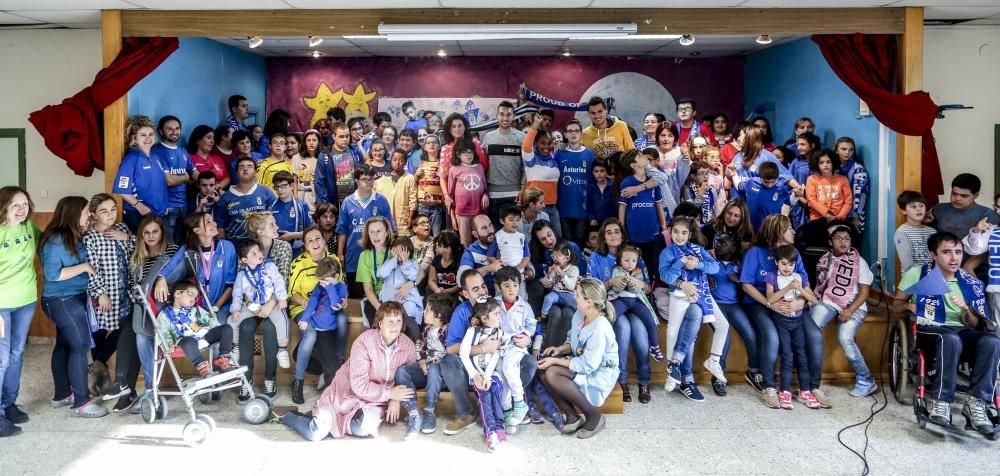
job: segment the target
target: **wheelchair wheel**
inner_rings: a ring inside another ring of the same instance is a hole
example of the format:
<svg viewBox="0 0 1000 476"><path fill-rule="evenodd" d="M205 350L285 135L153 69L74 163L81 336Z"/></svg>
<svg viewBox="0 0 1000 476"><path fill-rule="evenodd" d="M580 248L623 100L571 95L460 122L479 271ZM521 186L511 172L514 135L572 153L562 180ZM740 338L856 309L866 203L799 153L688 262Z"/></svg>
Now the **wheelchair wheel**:
<svg viewBox="0 0 1000 476"><path fill-rule="evenodd" d="M210 432L208 424L200 420L196 420L188 423L184 426L182 433L183 440L190 446L194 447L200 445L206 441Z"/></svg>
<svg viewBox="0 0 1000 476"><path fill-rule="evenodd" d="M905 321L899 319L890 331L890 356L889 379L890 387L894 397L899 403L904 404L911 403L908 398L909 376L909 329Z"/></svg>
<svg viewBox="0 0 1000 476"><path fill-rule="evenodd" d="M198 414L196 417L197 420L205 423L208 427L210 433L214 432L217 427L217 425L213 417L209 415L205 414Z"/></svg>
<svg viewBox="0 0 1000 476"><path fill-rule="evenodd" d="M258 396L258 397L249 401L243 408L243 417L248 423L256 425L262 424L268 420L271 412L269 403Z"/></svg>

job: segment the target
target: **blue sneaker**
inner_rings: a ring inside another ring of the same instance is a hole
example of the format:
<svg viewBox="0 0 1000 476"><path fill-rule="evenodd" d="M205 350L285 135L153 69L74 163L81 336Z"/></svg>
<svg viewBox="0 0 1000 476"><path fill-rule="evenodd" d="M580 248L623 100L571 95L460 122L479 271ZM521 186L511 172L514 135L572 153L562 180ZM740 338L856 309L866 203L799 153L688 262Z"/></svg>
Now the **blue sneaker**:
<svg viewBox="0 0 1000 476"><path fill-rule="evenodd" d="M691 383L684 383L680 385L680 390L683 395L687 398L692 401L698 402L702 402L705 400L703 395L694 383L690 382Z"/></svg>
<svg viewBox="0 0 1000 476"><path fill-rule="evenodd" d="M854 387L849 393L851 396L861 398L866 397L874 393L878 388L877 384L873 379L868 380L859 380Z"/></svg>
<svg viewBox="0 0 1000 476"><path fill-rule="evenodd" d="M668 363L667 370L667 379L664 385L664 389L668 392L672 392L677 386L682 383L681 379L680 362L672 360Z"/></svg>
<svg viewBox="0 0 1000 476"><path fill-rule="evenodd" d="M141 414L141 405L142 401L146 399L151 397L152 393L150 390L146 390L146 391L136 399L130 411L131 414Z"/></svg>

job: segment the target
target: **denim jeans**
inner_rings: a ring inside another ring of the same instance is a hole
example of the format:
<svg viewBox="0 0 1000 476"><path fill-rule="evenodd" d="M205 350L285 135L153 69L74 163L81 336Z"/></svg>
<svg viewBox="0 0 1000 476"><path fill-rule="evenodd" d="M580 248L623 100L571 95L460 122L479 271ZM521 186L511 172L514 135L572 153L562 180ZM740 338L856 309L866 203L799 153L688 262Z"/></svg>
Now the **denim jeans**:
<svg viewBox="0 0 1000 476"><path fill-rule="evenodd" d="M185 208L168 208L163 217L164 223L166 227L166 236L171 237L174 243L185 243L184 236L185 231L184 228Z"/></svg>
<svg viewBox="0 0 1000 476"><path fill-rule="evenodd" d="M549 215L549 220L551 224L554 231L558 237L565 238L561 225L561 220L556 203L551 205L546 205L543 210Z"/></svg>
<svg viewBox="0 0 1000 476"><path fill-rule="evenodd" d="M281 422L295 431L301 436L308 441L320 441L327 437L330 433L328 428L320 428L317 423L317 419L313 417L290 412L283 415L280 419Z"/></svg>
<svg viewBox="0 0 1000 476"><path fill-rule="evenodd" d="M777 331L771 318L769 309L756 302L749 304L744 304L744 309L751 321L756 332L758 355L764 388L775 388L775 365L777 358L779 344Z"/></svg>
<svg viewBox="0 0 1000 476"><path fill-rule="evenodd" d="M811 390L819 388L821 384L822 372L822 368L824 357L824 341L822 329L804 310L803 312L804 318L803 329L805 341L805 348L808 361L809 376L810 376L807 389Z"/></svg>
<svg viewBox="0 0 1000 476"><path fill-rule="evenodd" d="M54 400L63 400L72 393L74 400L74 409L82 406L90 400L88 384L88 352L92 344L92 338L87 313L87 293L82 293L74 296L42 297L42 309L55 325L57 332L55 346L52 353L51 366L54 384Z"/></svg>
<svg viewBox="0 0 1000 476"><path fill-rule="evenodd" d="M404 385L414 390L421 388L425 388L425 402L424 409L433 413L444 383L442 375L441 367L439 363L428 364L428 371L426 376L417 364L413 364L399 367L395 374L395 381L397 385ZM416 392L413 397L402 405L408 410L416 410L417 400Z"/></svg>
<svg viewBox="0 0 1000 476"><path fill-rule="evenodd" d="M650 347L660 345L658 335L656 318L651 310L647 307L643 301L638 298L630 297L619 297L612 302L616 315L629 315L637 317L644 327L649 340L648 345Z"/></svg>
<svg viewBox="0 0 1000 476"><path fill-rule="evenodd" d="M295 368L294 379L299 380L304 379L306 371L316 343L317 335L317 330L310 324L307 329L301 332L301 336L295 358ZM337 348L336 350L339 360L343 361L345 356L347 343L348 325L346 313L342 312L338 312L337 317L337 329L335 330L337 338Z"/></svg>
<svg viewBox="0 0 1000 476"><path fill-rule="evenodd" d="M23 355L30 325L36 306L36 301L19 307L0 309L0 317L4 322L4 335L0 339L0 382L2 382L2 401L0 401L0 416L4 415L5 408L15 404L18 396L23 362Z"/></svg>
<svg viewBox="0 0 1000 476"><path fill-rule="evenodd" d="M546 294L541 307L541 315L547 316L554 305L558 305L575 309L576 307L575 295L573 292L565 291L557 291L553 290Z"/></svg>
<svg viewBox="0 0 1000 476"><path fill-rule="evenodd" d="M856 371L856 380L860 383L873 383L874 380L862 354L855 340L856 334L867 316L867 311L859 309L853 313L848 321L838 324L838 340L846 358ZM823 303L811 307L811 317L814 323L820 328L824 326L839 314L836 309ZM812 374L812 368L809 373Z"/></svg>
<svg viewBox="0 0 1000 476"><path fill-rule="evenodd" d="M759 372L758 344L755 330L743 306L739 303L729 304L720 304L718 305L729 322L730 326L739 334L743 341L746 349L747 355L748 369L754 372ZM726 367L726 362L729 351L732 333L730 333L720 363L724 370Z"/></svg>
<svg viewBox="0 0 1000 476"><path fill-rule="evenodd" d="M778 335L781 360L780 391L790 391L793 367L797 364L798 372L798 382L801 390L810 390L810 360L806 352L805 321L811 321L811 319L804 318L802 314L796 317L788 317L772 312L772 317L775 321L775 327Z"/></svg>
<svg viewBox="0 0 1000 476"><path fill-rule="evenodd" d="M446 211L443 204L435 204L433 205L418 205L418 214L427 214L430 220L432 236L438 236L445 226L445 221Z"/></svg>
<svg viewBox="0 0 1000 476"><path fill-rule="evenodd" d="M155 361L155 344L154 337L136 333L136 347L141 365L145 388L150 391L153 386L153 368Z"/></svg>
<svg viewBox="0 0 1000 476"><path fill-rule="evenodd" d="M649 339L645 326L639 318L633 314L617 315L613 326L619 351L619 362L620 368L619 383L626 383L628 375L628 353L630 344L636 364L639 384L649 385L651 378L651 371L649 361Z"/></svg>
<svg viewBox="0 0 1000 476"><path fill-rule="evenodd" d="M703 318L703 312L701 306L697 305L689 305L684 314L672 355L668 358L681 362L680 369L684 382L693 382L693 361L694 347Z"/></svg>

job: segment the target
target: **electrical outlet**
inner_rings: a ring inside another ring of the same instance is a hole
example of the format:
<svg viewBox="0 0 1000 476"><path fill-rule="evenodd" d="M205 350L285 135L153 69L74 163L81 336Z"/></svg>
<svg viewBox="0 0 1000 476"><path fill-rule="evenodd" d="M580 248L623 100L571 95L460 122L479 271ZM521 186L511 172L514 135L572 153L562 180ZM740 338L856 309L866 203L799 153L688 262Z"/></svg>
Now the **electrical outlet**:
<svg viewBox="0 0 1000 476"><path fill-rule="evenodd" d="M41 190L40 192L40 196L43 198L47 198L48 196L48 191L46 190Z"/></svg>

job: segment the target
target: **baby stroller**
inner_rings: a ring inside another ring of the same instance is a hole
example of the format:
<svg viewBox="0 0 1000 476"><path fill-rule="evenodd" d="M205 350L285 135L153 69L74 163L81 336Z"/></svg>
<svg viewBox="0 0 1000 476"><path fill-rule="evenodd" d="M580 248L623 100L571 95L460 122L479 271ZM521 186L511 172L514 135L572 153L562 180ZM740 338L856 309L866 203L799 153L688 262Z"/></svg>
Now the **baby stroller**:
<svg viewBox="0 0 1000 476"><path fill-rule="evenodd" d="M148 386L151 390L151 395L143 399L140 405L141 414L145 422L152 423L156 420L166 418L168 414L167 396L180 396L191 420L183 429L182 437L185 442L194 447L204 443L217 426L211 415L196 413L193 405L195 397L203 404L218 399L219 393L228 389L240 387L245 388L251 396L251 400L243 407L243 419L252 424L262 424L270 419L273 402L265 395L255 395L245 375L247 366L235 366L226 371L209 375L203 378L197 377L185 380L181 378L173 359L186 357L179 346L172 351L160 336L157 327L157 312L155 300L145 292L141 286L134 285L132 292L142 297L141 302L151 321L156 349L152 372L153 382ZM164 390L159 387L167 365L177 384L177 390ZM200 295L199 299L204 300L207 295L201 283L195 280ZM213 319L218 319L211 305L203 306L207 310ZM194 269L190 256L186 256L188 263ZM205 347L204 351L212 352L211 347ZM210 356L209 361L214 360L214 356Z"/></svg>

